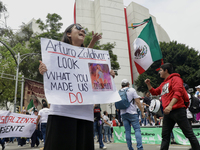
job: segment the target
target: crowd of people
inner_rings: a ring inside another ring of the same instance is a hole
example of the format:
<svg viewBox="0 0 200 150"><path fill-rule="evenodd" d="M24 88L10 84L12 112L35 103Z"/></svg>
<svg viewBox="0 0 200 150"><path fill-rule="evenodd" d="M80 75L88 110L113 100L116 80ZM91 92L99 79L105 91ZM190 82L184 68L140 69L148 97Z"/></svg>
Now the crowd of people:
<svg viewBox="0 0 200 150"><path fill-rule="evenodd" d="M31 137L13 137L0 139L0 143L2 147L2 150L4 150L6 145L9 143L14 143L14 141L18 141L17 142L18 147L22 147L27 144L31 144L30 145L31 148L38 147L42 142L42 146L46 143L45 142L46 126L49 112L49 106L45 100L42 100L42 109L40 110L37 109L37 105L31 108L31 110L29 111L23 108L21 112L19 112L20 114L29 115L33 115L37 116L37 121L35 129ZM44 148L40 148L42 149Z"/></svg>

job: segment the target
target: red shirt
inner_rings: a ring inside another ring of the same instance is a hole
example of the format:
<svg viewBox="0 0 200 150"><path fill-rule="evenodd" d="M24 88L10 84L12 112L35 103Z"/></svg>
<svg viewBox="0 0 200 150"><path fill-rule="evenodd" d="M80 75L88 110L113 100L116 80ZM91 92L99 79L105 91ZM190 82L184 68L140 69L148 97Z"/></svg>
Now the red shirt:
<svg viewBox="0 0 200 150"><path fill-rule="evenodd" d="M174 74L170 74L167 79L164 80L159 87L155 89L153 88L150 89L150 93L153 95L161 95L163 110L168 106L172 99L172 98L176 98L178 101L173 105L172 110L179 108L186 107L184 103L184 98L188 99L189 100L187 93L183 85L183 81L178 73L172 73Z"/></svg>
<svg viewBox="0 0 200 150"><path fill-rule="evenodd" d="M116 121L117 120L112 120L113 126L117 126Z"/></svg>

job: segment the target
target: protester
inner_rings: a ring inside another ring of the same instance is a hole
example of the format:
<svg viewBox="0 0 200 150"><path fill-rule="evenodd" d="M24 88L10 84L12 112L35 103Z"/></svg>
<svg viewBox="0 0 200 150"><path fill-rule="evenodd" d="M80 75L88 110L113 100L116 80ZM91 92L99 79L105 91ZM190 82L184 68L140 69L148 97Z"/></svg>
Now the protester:
<svg viewBox="0 0 200 150"><path fill-rule="evenodd" d="M156 114L152 113L149 111L149 107L151 102L150 93L151 92L147 91L146 90L145 95L143 102L144 103L146 104L146 107L148 119L150 125L152 126L153 124L152 125L153 122L151 118L151 114L152 116L153 114L154 120L155 125L158 125L157 118Z"/></svg>
<svg viewBox="0 0 200 150"><path fill-rule="evenodd" d="M21 147L24 145L26 145L26 138L24 137L20 137L16 138L18 139L18 147L22 146ZM21 112L21 114L26 114L26 109L23 109Z"/></svg>
<svg viewBox="0 0 200 150"><path fill-rule="evenodd" d="M38 147L40 143L38 137L39 135L39 131L36 129L33 133L31 137L31 146L32 148L35 147L35 144L37 148ZM38 116L38 110L36 109L34 109L34 115L37 116Z"/></svg>
<svg viewBox="0 0 200 150"><path fill-rule="evenodd" d="M57 105L51 104L48 120L46 132L46 140L44 150L66 149L75 150L94 150L93 127L94 116L93 113L93 105ZM63 36L62 41L69 44L80 47L84 47L83 42L84 41L86 32L85 31L80 24L73 24L66 28ZM92 39L88 47L91 48L94 46L95 42L101 39L101 35L95 34ZM46 65L40 61L39 71L43 75L47 70ZM114 77L115 74L113 70L111 70L110 74ZM102 148L104 147L99 147Z"/></svg>
<svg viewBox="0 0 200 150"><path fill-rule="evenodd" d="M195 93L195 97L200 98L200 85L199 85L195 87L196 91Z"/></svg>
<svg viewBox="0 0 200 150"><path fill-rule="evenodd" d="M139 150L143 150L142 139L140 127L139 120L137 113L137 109L136 105L137 105L141 112L142 116L143 119L144 117L144 112L140 102L140 98L136 92L137 91L133 88L129 88L129 81L127 79L123 79L121 82L122 89L120 90L124 90L128 88L127 93L126 92L129 103L133 98L134 100L134 102L131 102L130 106L126 109L121 109L120 111L121 115L125 130L126 136L127 145L129 149L129 150L133 150L131 139L131 124L135 132L135 136L137 143L137 149Z"/></svg>
<svg viewBox="0 0 200 150"><path fill-rule="evenodd" d="M4 140L0 138L0 143L2 147L2 150L6 149L5 148L5 144Z"/></svg>
<svg viewBox="0 0 200 150"><path fill-rule="evenodd" d="M194 96L200 99L200 85L199 85L195 87L196 91ZM196 114L195 113L196 119L197 120L199 121L200 119L200 112Z"/></svg>
<svg viewBox="0 0 200 150"><path fill-rule="evenodd" d="M107 111L105 111L103 112L104 116L103 115L104 122L103 126L104 130L104 139L105 137L104 141L107 143L111 143L111 126L110 119L109 119ZM108 137L108 141L107 139Z"/></svg>
<svg viewBox="0 0 200 150"><path fill-rule="evenodd" d="M94 135L95 137L95 132L97 129L98 136L97 134L98 138L99 146L100 147L104 149L106 149L106 148L103 143L102 138L102 125L103 123L101 119L102 118L101 114L101 110L100 105L95 104L94 107Z"/></svg>
<svg viewBox="0 0 200 150"><path fill-rule="evenodd" d="M192 112L191 113L189 109L191 102L191 95L188 93L187 92L189 99L190 103L187 109L186 110L187 117L190 124L191 126L192 124L192 123L194 120ZM189 87L186 83L183 83L184 88L185 86L186 92L189 88Z"/></svg>
<svg viewBox="0 0 200 150"><path fill-rule="evenodd" d="M115 117L116 116L113 116L112 121L113 127L116 126L118 126L119 122L118 121Z"/></svg>
<svg viewBox="0 0 200 150"><path fill-rule="evenodd" d="M162 104L164 112L163 122L162 133L162 141L160 150L168 150L169 148L170 139L170 135L175 124L176 123L178 124L185 136L185 137L189 139L191 145L193 150L197 150L200 149L199 143L196 137L193 132L192 128L190 125L186 115L186 106L184 102L189 99L187 93L184 88L183 85L183 81L178 73L173 73L173 68L172 64L168 63L166 63L160 67L160 69L159 73L161 78L164 78L164 80L159 87L155 89L151 86L150 79L146 79L145 82L152 95L161 95L162 100Z"/></svg>
<svg viewBox="0 0 200 150"><path fill-rule="evenodd" d="M47 105L48 104L44 102L43 105L42 109L40 110L38 116L36 126L37 131L38 130L38 126L40 121L41 130L43 138L44 146L45 144L45 139L46 129L49 112L49 109Z"/></svg>

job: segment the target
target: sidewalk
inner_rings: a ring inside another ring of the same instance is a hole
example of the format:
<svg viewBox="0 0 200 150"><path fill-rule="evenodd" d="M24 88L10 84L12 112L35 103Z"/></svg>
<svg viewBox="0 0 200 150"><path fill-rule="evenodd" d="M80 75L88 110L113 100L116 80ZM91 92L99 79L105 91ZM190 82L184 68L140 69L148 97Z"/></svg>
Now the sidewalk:
<svg viewBox="0 0 200 150"><path fill-rule="evenodd" d="M26 145L22 147L18 147L17 144L17 142L13 142L15 143L8 143L8 145L6 145L5 150L38 150L44 146L40 145L38 145L40 146L36 148L32 148L31 149L30 144L26 144ZM108 144L105 144L105 145L107 148L107 150L128 150L127 145L126 143L112 143ZM169 150L187 150L192 147L188 146L181 145L174 144L170 145L170 146ZM160 145L153 145L149 144L145 144L143 145L144 149L145 150L158 150L160 149ZM95 150L103 150L99 148L99 145L96 141L95 144ZM133 146L134 150L137 150L136 145L137 144L133 144ZM1 150L1 146L0 148Z"/></svg>

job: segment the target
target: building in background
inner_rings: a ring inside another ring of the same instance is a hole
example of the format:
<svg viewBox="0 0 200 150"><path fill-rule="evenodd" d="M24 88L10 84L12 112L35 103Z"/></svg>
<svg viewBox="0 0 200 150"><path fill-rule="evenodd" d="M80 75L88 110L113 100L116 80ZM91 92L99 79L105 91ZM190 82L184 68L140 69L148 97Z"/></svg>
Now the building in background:
<svg viewBox="0 0 200 150"><path fill-rule="evenodd" d="M101 41L100 39L100 44L105 44L109 42L114 43L115 41L116 45L112 52L118 56L118 61L120 65L120 70L118 70L118 76L115 77L114 81L117 89L121 89L121 80L125 78L129 80L134 87L134 81L138 78L139 74L135 66L134 61L132 58L132 54L134 53L133 44L134 41L139 35L145 25L142 26L135 29L128 28L128 26L131 26L131 23L137 23L141 22L145 19L149 18L151 16L153 21L158 41L163 42L170 42L170 38L166 32L156 21L156 17L152 16L149 12L148 8L146 8L136 3L132 2L125 8L122 0L76 0L74 10L74 19L75 23L80 23L84 27L88 28L89 31L93 31L97 33L102 33L103 35ZM101 105L102 110L106 110L110 115L112 109L112 114L115 114L115 108L113 104L107 105Z"/></svg>

